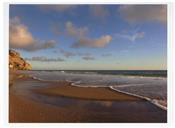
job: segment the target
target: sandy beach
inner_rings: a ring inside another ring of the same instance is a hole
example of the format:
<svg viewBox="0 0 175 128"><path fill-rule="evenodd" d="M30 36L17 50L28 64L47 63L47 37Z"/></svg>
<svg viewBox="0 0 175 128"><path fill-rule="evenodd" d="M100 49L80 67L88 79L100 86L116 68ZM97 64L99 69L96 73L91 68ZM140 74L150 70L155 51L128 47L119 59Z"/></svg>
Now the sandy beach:
<svg viewBox="0 0 175 128"><path fill-rule="evenodd" d="M139 98L114 91L108 88L103 87L99 88L83 87L79 87L71 86L69 82L62 81L58 82L46 82L33 79L24 75L18 74L18 77L13 78L13 83L10 87L9 94L9 123L18 122L41 122L45 123L54 122L112 122L167 122L167 112L161 109L147 101ZM29 87L33 85L40 85L39 87L33 88ZM10 77L12 77L14 73L10 72Z"/></svg>
<svg viewBox="0 0 175 128"><path fill-rule="evenodd" d="M71 86L71 83L67 82L59 82L57 83L53 83L56 85L53 87L47 87L43 89L34 90L34 92L39 93L44 95L53 96L60 96L72 98L76 98L90 100L94 100L111 101L137 101L142 100L142 99L132 96L127 95L122 93L117 92L107 87L96 88L94 87L81 87Z"/></svg>

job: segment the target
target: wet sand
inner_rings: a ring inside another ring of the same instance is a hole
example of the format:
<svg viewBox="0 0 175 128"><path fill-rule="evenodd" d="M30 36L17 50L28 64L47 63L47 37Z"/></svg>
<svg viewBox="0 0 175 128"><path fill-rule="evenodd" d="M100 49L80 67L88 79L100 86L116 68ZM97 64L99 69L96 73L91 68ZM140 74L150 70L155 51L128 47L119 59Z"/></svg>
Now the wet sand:
<svg viewBox="0 0 175 128"><path fill-rule="evenodd" d="M71 86L70 83L64 81L58 82L46 82L35 80L31 78L27 77L18 77L13 81L13 85L10 86L9 97L9 122L41 122L45 123L54 122L112 122L166 122L167 118L167 112L148 102L139 98L120 93L107 88L97 88L77 87ZM18 86L25 87L32 85L42 85L36 89L32 88L26 91L30 90L30 93L26 94L18 93ZM36 98L31 98L30 95L34 95L32 96Z"/></svg>
<svg viewBox="0 0 175 128"><path fill-rule="evenodd" d="M94 87L81 87L71 86L71 83L67 82L60 82L58 83L53 83L56 85L53 87L49 87L49 86L45 88L41 89L33 90L34 92L39 93L44 95L53 96L60 96L72 98L77 98L90 100L94 100L111 101L138 101L143 100L137 97L131 96L118 92L115 91L107 87L96 88Z"/></svg>

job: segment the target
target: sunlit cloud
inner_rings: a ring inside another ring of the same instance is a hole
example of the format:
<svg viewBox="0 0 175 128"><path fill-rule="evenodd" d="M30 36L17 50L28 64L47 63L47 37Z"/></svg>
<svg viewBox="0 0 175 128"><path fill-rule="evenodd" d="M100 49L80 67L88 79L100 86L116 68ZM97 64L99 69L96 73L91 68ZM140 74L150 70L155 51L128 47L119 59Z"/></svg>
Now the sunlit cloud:
<svg viewBox="0 0 175 128"><path fill-rule="evenodd" d="M88 27L78 27L71 22L72 21L67 21L65 24L65 29L63 33L68 36L73 37L77 40L74 44L73 42L72 48L88 47L95 48L102 48L109 44L111 42L112 38L112 36L108 35L104 35L100 37L95 39L90 39L92 38L87 37L87 35L89 31ZM58 29L58 34L61 33ZM62 53L66 53L64 52L62 51Z"/></svg>
<svg viewBox="0 0 175 128"><path fill-rule="evenodd" d="M53 48L55 47L56 43L56 41L54 40L49 40L47 41L43 40L35 39L30 31L29 31L27 26L21 23L19 18L17 17L13 17L15 18L10 19L9 32L9 38L10 48L23 49L21 50L31 51L35 51L44 49Z"/></svg>
<svg viewBox="0 0 175 128"><path fill-rule="evenodd" d="M35 42L35 40L32 35L28 30L27 26L24 25L20 23L20 19L17 17L12 18L14 19L10 19L9 32L9 36L10 46L15 47L23 47L28 46Z"/></svg>
<svg viewBox="0 0 175 128"><path fill-rule="evenodd" d="M84 38L83 38L80 39L71 46L74 48L86 47L93 48L102 48L109 44L111 42L112 38L110 35L103 35L105 36L101 36L101 37L96 39Z"/></svg>

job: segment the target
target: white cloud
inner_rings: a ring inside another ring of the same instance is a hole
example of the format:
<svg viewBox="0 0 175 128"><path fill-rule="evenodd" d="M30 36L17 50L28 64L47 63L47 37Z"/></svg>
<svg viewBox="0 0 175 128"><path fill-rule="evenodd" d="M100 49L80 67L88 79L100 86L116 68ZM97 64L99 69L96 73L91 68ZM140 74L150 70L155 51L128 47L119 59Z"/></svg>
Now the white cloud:
<svg viewBox="0 0 175 128"><path fill-rule="evenodd" d="M88 28L86 27L81 27L79 28L74 25L73 24L73 23L69 21L65 23L67 24L65 25L66 29L66 33L71 36L79 38L85 36L85 35L88 31Z"/></svg>
<svg viewBox="0 0 175 128"><path fill-rule="evenodd" d="M9 38L10 48L22 49L28 51L34 51L44 49L53 48L55 46L56 42L57 41L52 40L46 41L42 41L38 39L35 39L32 34L33 33L29 32L28 27L20 22L20 19L17 17L13 17L15 18L10 19L9 32Z"/></svg>
<svg viewBox="0 0 175 128"><path fill-rule="evenodd" d="M133 42L138 39L144 38L145 33L143 32L138 32L132 35L124 34L116 33L118 34L115 34L116 39L117 38L121 38L126 39Z"/></svg>
<svg viewBox="0 0 175 128"><path fill-rule="evenodd" d="M151 21L163 23L167 23L167 6L165 5L122 5L121 7L120 5L119 11L124 18L124 19L130 23L134 23L147 22L151 22Z"/></svg>
<svg viewBox="0 0 175 128"><path fill-rule="evenodd" d="M105 36L101 36L101 37L97 39L83 38L79 39L78 41L74 43L72 47L76 48L83 47L99 48L102 48L109 44L111 42L112 38L110 35L103 35Z"/></svg>

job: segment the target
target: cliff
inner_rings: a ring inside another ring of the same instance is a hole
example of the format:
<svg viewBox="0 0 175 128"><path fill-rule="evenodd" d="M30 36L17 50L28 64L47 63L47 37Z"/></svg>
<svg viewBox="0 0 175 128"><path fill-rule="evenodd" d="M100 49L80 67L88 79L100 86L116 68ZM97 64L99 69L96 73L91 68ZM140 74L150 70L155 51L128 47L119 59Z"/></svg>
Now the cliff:
<svg viewBox="0 0 175 128"><path fill-rule="evenodd" d="M24 60L20 55L19 53L13 50L9 50L9 69L18 70L31 70L32 69L31 65Z"/></svg>

